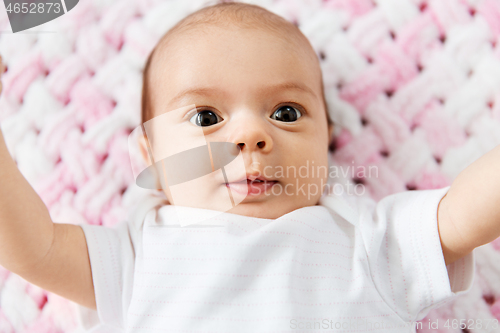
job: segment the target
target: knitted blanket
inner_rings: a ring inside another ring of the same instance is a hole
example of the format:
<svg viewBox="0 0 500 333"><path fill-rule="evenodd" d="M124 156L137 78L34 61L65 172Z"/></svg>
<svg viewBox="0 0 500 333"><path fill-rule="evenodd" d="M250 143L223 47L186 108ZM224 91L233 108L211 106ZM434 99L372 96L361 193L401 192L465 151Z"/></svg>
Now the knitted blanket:
<svg viewBox="0 0 500 333"><path fill-rule="evenodd" d="M500 0L260 0L252 1L296 23L308 38L320 57L329 112L336 125L332 144L332 163L339 166L377 166L377 177L341 175L348 184L363 184L367 194L378 200L387 195L402 191L446 187L470 163L500 143ZM127 207L150 193L134 184L127 141L129 132L140 123L141 72L147 56L163 33L186 15L208 3L204 0L82 0L75 8L60 18L24 32L12 34L4 8L0 10L0 52L8 69L3 78L4 90L0 99L0 121L8 147L20 170L43 199L55 222L102 224L110 227L127 218ZM476 249L476 273L473 289L455 301L432 311L422 320L423 328L418 332L499 332L487 320L500 319L500 239ZM0 267L0 332L83 332L78 323L75 304L29 283ZM428 328L429 321L439 320L439 329ZM460 329L459 320L464 319L470 329ZM446 319L450 319L450 329L443 327Z"/></svg>

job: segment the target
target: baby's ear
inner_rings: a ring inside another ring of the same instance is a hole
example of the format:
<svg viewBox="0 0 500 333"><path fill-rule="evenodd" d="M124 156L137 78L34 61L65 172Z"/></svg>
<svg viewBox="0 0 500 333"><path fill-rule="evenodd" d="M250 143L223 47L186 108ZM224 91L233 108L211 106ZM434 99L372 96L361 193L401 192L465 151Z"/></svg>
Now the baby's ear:
<svg viewBox="0 0 500 333"><path fill-rule="evenodd" d="M149 154L148 149L149 151L149 142L146 136L145 135L141 135L137 137L138 144L141 156L146 165L146 166L150 167L153 163L152 159ZM155 168L153 168L155 176L156 189L161 191L162 188L160 180L158 174L158 170Z"/></svg>
<svg viewBox="0 0 500 333"><path fill-rule="evenodd" d="M148 165L148 166L152 164L152 162L149 155L148 148L148 144L147 137L143 135L139 135L141 136L138 136L138 143L140 152L144 162Z"/></svg>

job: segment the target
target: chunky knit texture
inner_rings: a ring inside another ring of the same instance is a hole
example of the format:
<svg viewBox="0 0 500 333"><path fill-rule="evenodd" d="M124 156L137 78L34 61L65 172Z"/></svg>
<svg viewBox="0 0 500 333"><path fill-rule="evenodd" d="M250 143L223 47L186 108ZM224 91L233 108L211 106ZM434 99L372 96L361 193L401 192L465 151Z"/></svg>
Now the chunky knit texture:
<svg viewBox="0 0 500 333"><path fill-rule="evenodd" d="M400 191L446 187L470 163L500 143L500 2L496 0L261 0L251 2L262 6L296 23L310 40L321 60L329 112L336 125L332 144L331 164L347 167L377 166L378 176L351 179L349 174L343 179L353 184L364 184L370 196L376 199ZM86 223L112 226L126 218L131 204L150 193L134 185L127 142L128 133L140 123L141 72L147 56L163 33L186 15L208 3L204 0L85 0L63 17L30 30L45 32L11 34L6 12L0 12L0 52L8 68L3 78L4 90L0 99L0 122L10 151L21 171L46 203L55 222ZM0 332L80 332L73 303L29 283L0 267ZM446 319L486 320L500 317L500 239L476 249L477 270L473 289L451 304L434 310L424 319L422 332L461 332L461 329L444 329ZM440 322L440 330L426 329L428 320ZM474 332L494 332L483 328Z"/></svg>

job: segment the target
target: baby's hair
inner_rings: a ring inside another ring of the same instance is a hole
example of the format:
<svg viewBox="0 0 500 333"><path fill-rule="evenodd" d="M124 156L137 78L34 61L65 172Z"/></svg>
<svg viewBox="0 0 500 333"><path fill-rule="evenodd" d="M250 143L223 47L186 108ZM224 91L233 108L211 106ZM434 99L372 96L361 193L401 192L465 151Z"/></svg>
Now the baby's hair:
<svg viewBox="0 0 500 333"><path fill-rule="evenodd" d="M244 28L259 29L275 34L291 43L306 45L308 49L305 56L312 54L319 67L319 60L309 41L297 27L292 23L260 6L245 3L235 2L224 2L214 5L202 8L190 14L180 21L162 36L160 40L148 57L143 73L142 101L141 102L141 125L153 118L154 113L151 102L150 83L150 67L155 54L159 53L159 49L165 48L174 36L193 29L202 25L213 25L231 28L232 26L236 26ZM334 124L329 115L324 92L324 88L321 70L319 70L320 75L322 99L326 113L328 127Z"/></svg>

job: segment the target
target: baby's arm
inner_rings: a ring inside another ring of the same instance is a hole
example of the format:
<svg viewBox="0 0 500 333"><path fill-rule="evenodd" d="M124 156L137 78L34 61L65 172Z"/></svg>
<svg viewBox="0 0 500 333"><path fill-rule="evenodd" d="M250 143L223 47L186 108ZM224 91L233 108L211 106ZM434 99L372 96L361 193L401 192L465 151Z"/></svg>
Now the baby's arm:
<svg viewBox="0 0 500 333"><path fill-rule="evenodd" d="M452 184L446 196L442 199L438 208L438 228L446 265L465 256L475 248L488 243L500 236L500 146L497 146L462 171Z"/></svg>
<svg viewBox="0 0 500 333"><path fill-rule="evenodd" d="M86 241L82 228L77 225L53 223L46 207L40 198L17 168L8 151L0 129L0 264L4 267L32 283L89 308L96 309L96 305L91 270ZM0 58L0 76L3 72L3 67Z"/></svg>

